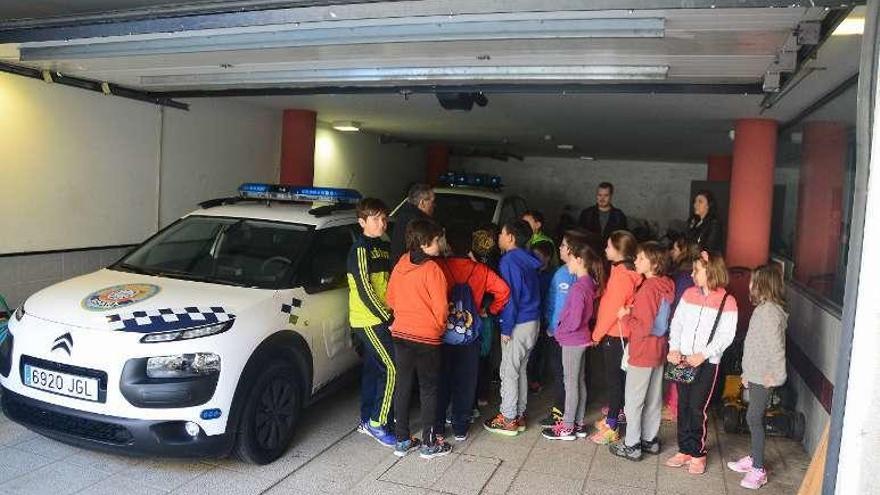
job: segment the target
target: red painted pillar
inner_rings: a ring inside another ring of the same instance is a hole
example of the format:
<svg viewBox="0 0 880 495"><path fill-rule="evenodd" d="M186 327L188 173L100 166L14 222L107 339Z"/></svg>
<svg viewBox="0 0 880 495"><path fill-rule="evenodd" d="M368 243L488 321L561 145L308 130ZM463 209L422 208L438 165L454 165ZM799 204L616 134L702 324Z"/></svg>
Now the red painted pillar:
<svg viewBox="0 0 880 495"><path fill-rule="evenodd" d="M707 158L707 181L718 181L729 182L731 178L731 174L733 162L733 157L730 155L709 155Z"/></svg>
<svg viewBox="0 0 880 495"><path fill-rule="evenodd" d="M799 180L798 205L795 247L795 278L803 283L820 290L831 290L834 280L825 280L822 276L835 273L839 256L842 213L842 195L847 145L846 127L842 122L806 122L803 135L802 164Z"/></svg>
<svg viewBox="0 0 880 495"><path fill-rule="evenodd" d="M281 184L289 184L307 186L313 185L314 173L314 161L316 126L316 111L288 109L283 111L281 154L280 180Z"/></svg>
<svg viewBox="0 0 880 495"><path fill-rule="evenodd" d="M426 177L427 183L432 185L436 184L440 175L449 170L449 147L444 144L432 144L427 147L426 158Z"/></svg>
<svg viewBox="0 0 880 495"><path fill-rule="evenodd" d="M726 255L728 266L740 266L752 268L767 262L769 255L770 233L774 180L774 166L776 154L778 125L776 121L765 119L743 119L736 121L730 191Z"/></svg>

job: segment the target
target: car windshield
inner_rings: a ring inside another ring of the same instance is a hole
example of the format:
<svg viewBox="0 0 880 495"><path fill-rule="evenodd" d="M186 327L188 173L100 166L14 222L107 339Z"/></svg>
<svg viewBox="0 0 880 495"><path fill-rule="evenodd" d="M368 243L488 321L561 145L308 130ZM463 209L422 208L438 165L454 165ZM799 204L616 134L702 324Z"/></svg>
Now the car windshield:
<svg viewBox="0 0 880 495"><path fill-rule="evenodd" d="M448 230L455 230L470 232L482 225L492 222L497 203L497 199L459 194L435 193L435 201L434 218Z"/></svg>
<svg viewBox="0 0 880 495"><path fill-rule="evenodd" d="M140 246L110 268L124 271L215 283L262 288L278 288L292 280L298 263L313 233L307 226L252 219L200 216L189 216L177 222Z"/></svg>

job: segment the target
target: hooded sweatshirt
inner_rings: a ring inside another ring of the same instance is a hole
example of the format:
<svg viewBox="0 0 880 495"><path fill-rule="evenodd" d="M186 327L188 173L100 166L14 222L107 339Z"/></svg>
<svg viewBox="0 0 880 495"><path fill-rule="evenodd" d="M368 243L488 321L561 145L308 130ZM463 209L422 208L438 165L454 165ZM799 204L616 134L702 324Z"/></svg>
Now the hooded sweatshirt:
<svg viewBox="0 0 880 495"><path fill-rule="evenodd" d="M629 364L633 366L651 368L660 366L666 361L668 336L658 337L651 334L661 303L664 299L671 305L674 298L674 283L666 276L655 276L644 281L634 295L631 313L620 320L625 333L629 334Z"/></svg>
<svg viewBox="0 0 880 495"><path fill-rule="evenodd" d="M514 328L517 324L540 320L540 287L538 271L541 266L541 262L529 252L521 248L516 248L502 255L499 268L500 274L509 287L511 294L510 301L502 310L500 319L501 333L505 335L511 335Z"/></svg>
<svg viewBox="0 0 880 495"><path fill-rule="evenodd" d="M412 262L413 253L405 253L392 271L386 294L388 305L394 312L394 321L391 326L391 332L394 337L424 344L440 345L445 328L448 309L447 282L443 270L435 260L422 254L416 257L416 263Z"/></svg>
<svg viewBox="0 0 880 495"><path fill-rule="evenodd" d="M745 338L742 362L742 376L745 380L768 387L774 387L782 385L786 380L785 339L788 315L782 307L772 302L763 302L756 307L751 316L747 333Z"/></svg>
<svg viewBox="0 0 880 495"><path fill-rule="evenodd" d="M599 342L606 336L620 337L617 313L621 307L631 305L635 291L642 279L641 275L628 267L626 262L613 263L607 285L599 304L596 323L592 336L594 342ZM628 338L628 334L624 328L623 338Z"/></svg>
<svg viewBox="0 0 880 495"><path fill-rule="evenodd" d="M554 333L554 337L561 346L585 346L591 343L589 323L593 315L596 291L596 285L591 276L584 276L577 279L571 288L562 310L558 325Z"/></svg>
<svg viewBox="0 0 880 495"><path fill-rule="evenodd" d="M552 336L558 325L562 311L571 288L577 280L577 276L571 273L565 264L557 269L547 290L544 300L544 318L548 325L547 332Z"/></svg>
<svg viewBox="0 0 880 495"><path fill-rule="evenodd" d="M505 282L485 264L474 261L468 258L453 257L445 259L440 262L446 276L448 289L450 292L456 283L467 283L474 297L474 307L480 308L486 294L490 294L493 298L488 310L489 314L497 315L507 303L510 297L510 290Z"/></svg>

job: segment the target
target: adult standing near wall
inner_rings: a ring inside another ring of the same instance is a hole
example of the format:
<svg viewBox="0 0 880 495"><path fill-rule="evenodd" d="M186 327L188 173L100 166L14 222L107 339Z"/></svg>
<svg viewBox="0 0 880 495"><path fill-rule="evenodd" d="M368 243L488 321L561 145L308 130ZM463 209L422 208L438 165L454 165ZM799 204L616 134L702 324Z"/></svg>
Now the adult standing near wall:
<svg viewBox="0 0 880 495"><path fill-rule="evenodd" d="M723 235L723 229L720 221L717 216L716 204L712 192L703 189L695 195L693 202L693 210L688 225L687 239L697 244L701 250L705 250L717 253L722 253L724 248Z"/></svg>
<svg viewBox="0 0 880 495"><path fill-rule="evenodd" d="M407 200L395 214L394 225L391 235L390 253L392 266L396 264L399 259L407 250L405 239L407 226L412 220L429 218L433 215L435 200L435 195L431 186L423 183L416 183L409 190Z"/></svg>
<svg viewBox="0 0 880 495"><path fill-rule="evenodd" d="M613 206L612 201L614 190L613 184L607 182L603 182L598 185L596 195L596 204L583 210L580 215L579 222L580 226L590 232L601 236L603 246L613 231L621 230L627 230L627 217L621 210Z"/></svg>

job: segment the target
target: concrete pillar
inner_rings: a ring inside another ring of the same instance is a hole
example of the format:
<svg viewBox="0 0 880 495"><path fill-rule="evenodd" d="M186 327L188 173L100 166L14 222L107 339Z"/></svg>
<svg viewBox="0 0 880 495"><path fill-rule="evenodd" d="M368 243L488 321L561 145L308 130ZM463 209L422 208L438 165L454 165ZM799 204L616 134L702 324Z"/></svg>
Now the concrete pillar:
<svg viewBox="0 0 880 495"><path fill-rule="evenodd" d="M427 147L426 155L426 179L427 183L433 185L437 184L438 179L441 175L449 170L449 157L450 153L448 145L442 144L432 144Z"/></svg>
<svg viewBox="0 0 880 495"><path fill-rule="evenodd" d="M778 123L774 120L764 119L743 119L736 121L731 179L726 252L727 266L739 266L752 268L767 262L769 255L770 233Z"/></svg>
<svg viewBox="0 0 880 495"><path fill-rule="evenodd" d="M707 181L715 181L730 182L733 160L732 155L709 155L707 158Z"/></svg>
<svg viewBox="0 0 880 495"><path fill-rule="evenodd" d="M307 186L313 185L314 173L314 161L316 126L316 112L308 110L287 109L283 111L281 154L280 180L281 184L289 184Z"/></svg>
<svg viewBox="0 0 880 495"><path fill-rule="evenodd" d="M803 135L802 166L800 170L796 232L794 251L795 267L794 275L797 280L820 291L831 291L833 284L833 279L823 283L822 276L836 273L839 256L843 201L842 196L847 146L846 126L841 122L816 122L805 123Z"/></svg>

